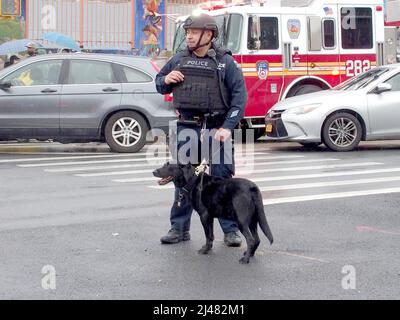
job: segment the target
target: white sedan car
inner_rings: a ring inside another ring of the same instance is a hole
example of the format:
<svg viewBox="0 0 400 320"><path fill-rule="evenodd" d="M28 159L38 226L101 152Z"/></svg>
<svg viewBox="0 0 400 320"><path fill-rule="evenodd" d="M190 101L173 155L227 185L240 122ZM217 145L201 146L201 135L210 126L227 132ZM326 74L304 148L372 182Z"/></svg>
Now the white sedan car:
<svg viewBox="0 0 400 320"><path fill-rule="evenodd" d="M374 68L343 83L332 89L289 98L274 105L267 114L265 119L267 137L275 140L294 141L311 146L323 143L333 151L349 151L355 149L361 140L400 139L400 64L394 64Z"/></svg>

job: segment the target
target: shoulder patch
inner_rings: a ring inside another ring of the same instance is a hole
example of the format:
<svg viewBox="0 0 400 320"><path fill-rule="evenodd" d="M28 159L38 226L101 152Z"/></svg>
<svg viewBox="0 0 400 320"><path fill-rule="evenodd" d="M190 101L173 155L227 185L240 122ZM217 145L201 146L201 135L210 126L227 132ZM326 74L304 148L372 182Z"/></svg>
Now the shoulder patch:
<svg viewBox="0 0 400 320"><path fill-rule="evenodd" d="M230 117L230 118L234 118L235 117L239 114L239 110L234 110L236 111L233 111Z"/></svg>

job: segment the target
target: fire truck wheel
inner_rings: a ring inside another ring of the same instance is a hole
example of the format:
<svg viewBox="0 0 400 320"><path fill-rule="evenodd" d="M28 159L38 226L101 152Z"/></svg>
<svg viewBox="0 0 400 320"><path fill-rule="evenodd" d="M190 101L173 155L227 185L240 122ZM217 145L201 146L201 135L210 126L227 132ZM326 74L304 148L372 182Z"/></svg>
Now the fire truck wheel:
<svg viewBox="0 0 400 320"><path fill-rule="evenodd" d="M145 119L137 113L132 111L121 111L111 116L107 122L105 128L105 139L110 148L113 152L126 153L135 153L142 149L146 142L146 136L149 129Z"/></svg>
<svg viewBox="0 0 400 320"><path fill-rule="evenodd" d="M322 89L322 88L316 85L306 84L308 85L302 85L297 88L294 93L293 96L297 96L301 95L315 92L323 90Z"/></svg>
<svg viewBox="0 0 400 320"><path fill-rule="evenodd" d="M361 139L362 135L362 127L359 121L356 117L351 114L343 112L344 113L337 113L330 116L325 122L323 126L322 134L322 138L325 145L330 149L334 151L350 151L357 147Z"/></svg>

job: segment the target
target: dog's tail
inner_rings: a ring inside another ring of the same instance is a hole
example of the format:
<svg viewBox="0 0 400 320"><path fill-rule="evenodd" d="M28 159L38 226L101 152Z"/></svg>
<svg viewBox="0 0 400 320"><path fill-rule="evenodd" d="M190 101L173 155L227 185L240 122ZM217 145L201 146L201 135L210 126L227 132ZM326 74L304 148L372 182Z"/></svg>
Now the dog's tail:
<svg viewBox="0 0 400 320"><path fill-rule="evenodd" d="M260 190L257 187L257 192L253 193L256 195L253 198L254 204L257 212L259 225L263 232L266 236L272 245L273 241L273 236L267 221L264 209L262 197Z"/></svg>

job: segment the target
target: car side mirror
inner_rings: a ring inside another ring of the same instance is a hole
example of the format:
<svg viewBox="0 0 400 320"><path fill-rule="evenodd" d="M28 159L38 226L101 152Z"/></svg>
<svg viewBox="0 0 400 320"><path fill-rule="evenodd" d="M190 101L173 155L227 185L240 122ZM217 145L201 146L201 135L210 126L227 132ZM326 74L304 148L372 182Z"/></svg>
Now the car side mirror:
<svg viewBox="0 0 400 320"><path fill-rule="evenodd" d="M382 83L380 84L375 88L373 92L377 94L381 94L381 93L390 91L392 90L392 86L390 84L386 83Z"/></svg>
<svg viewBox="0 0 400 320"><path fill-rule="evenodd" d="M0 89L5 90L11 88L12 85L11 82L0 82Z"/></svg>

